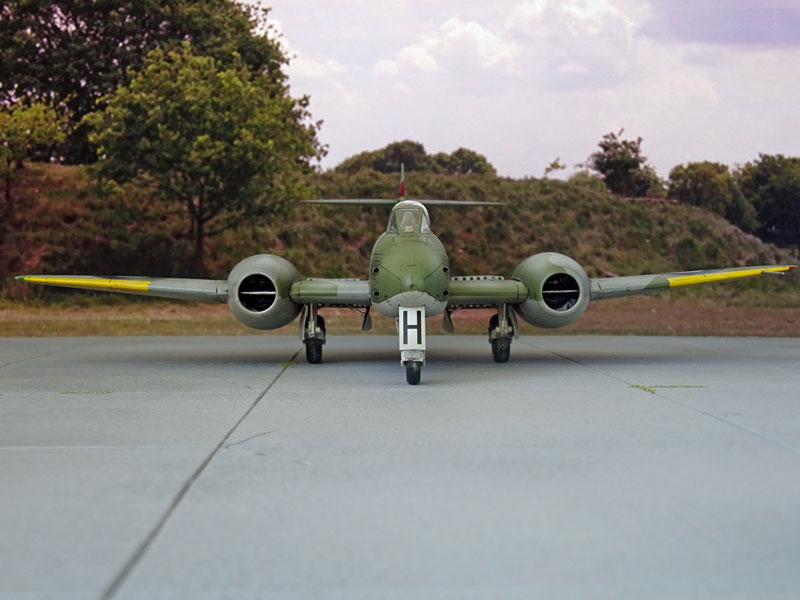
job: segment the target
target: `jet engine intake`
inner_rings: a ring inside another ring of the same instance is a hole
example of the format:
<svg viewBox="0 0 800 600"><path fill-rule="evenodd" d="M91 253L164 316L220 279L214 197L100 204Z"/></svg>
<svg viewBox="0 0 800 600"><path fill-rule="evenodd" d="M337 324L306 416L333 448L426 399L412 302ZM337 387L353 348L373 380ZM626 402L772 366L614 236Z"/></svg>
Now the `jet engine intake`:
<svg viewBox="0 0 800 600"><path fill-rule="evenodd" d="M277 329L290 323L298 316L302 306L291 300L289 292L292 284L301 278L297 270L288 260L274 255L262 254L249 257L237 264L228 276L228 306L235 317L244 324L255 329L266 330Z"/></svg>
<svg viewBox="0 0 800 600"><path fill-rule="evenodd" d="M590 286L589 279L584 269L574 260L564 255L556 253L540 253L526 259L513 271L512 278L522 282L528 290L528 299L514 307L526 322L538 327L547 328L557 328L570 324L582 314L588 305Z"/></svg>

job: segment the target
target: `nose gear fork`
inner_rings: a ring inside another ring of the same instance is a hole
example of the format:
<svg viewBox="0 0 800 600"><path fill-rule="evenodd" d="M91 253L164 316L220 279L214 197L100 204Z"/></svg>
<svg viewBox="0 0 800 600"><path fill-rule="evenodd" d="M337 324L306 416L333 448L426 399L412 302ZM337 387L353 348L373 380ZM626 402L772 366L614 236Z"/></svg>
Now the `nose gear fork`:
<svg viewBox="0 0 800 600"><path fill-rule="evenodd" d="M425 339L425 306L411 308L405 307L399 307L399 311L397 323L398 329L399 346L401 357L401 364L405 365L407 382L411 385L415 385L419 383L421 376L421 368L425 362L425 352L426 346Z"/></svg>

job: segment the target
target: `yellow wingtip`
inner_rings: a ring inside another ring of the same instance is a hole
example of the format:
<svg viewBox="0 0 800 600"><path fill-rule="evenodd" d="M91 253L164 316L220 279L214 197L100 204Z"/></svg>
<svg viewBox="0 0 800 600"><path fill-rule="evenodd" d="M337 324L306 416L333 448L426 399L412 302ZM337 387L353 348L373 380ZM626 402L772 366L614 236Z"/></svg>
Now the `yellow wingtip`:
<svg viewBox="0 0 800 600"><path fill-rule="evenodd" d="M72 287L84 289L139 293L149 293L149 288L150 280L135 280L93 277L79 276L23 276L23 281L47 285L65 287Z"/></svg>
<svg viewBox="0 0 800 600"><path fill-rule="evenodd" d="M780 265L780 266L745 268L729 271L693 274L691 275L682 275L674 277L668 277L669 287L679 287L706 283L710 283L726 281L762 275L766 273L782 273L796 269L794 265Z"/></svg>

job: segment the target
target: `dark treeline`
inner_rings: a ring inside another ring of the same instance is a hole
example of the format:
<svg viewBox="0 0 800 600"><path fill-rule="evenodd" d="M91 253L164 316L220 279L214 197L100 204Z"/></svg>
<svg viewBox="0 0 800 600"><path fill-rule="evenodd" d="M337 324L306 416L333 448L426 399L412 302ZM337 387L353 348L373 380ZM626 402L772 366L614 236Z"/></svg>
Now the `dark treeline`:
<svg viewBox="0 0 800 600"><path fill-rule="evenodd" d="M620 195L636 197L669 197L683 203L701 207L721 215L744 231L757 233L763 239L788 243L800 243L800 158L762 154L756 159L732 170L727 165L706 161L678 165L671 170L667 181L661 180L642 154L642 138L624 140L621 132L606 134L598 145L599 149L588 158L587 166L600 175L609 190Z"/></svg>

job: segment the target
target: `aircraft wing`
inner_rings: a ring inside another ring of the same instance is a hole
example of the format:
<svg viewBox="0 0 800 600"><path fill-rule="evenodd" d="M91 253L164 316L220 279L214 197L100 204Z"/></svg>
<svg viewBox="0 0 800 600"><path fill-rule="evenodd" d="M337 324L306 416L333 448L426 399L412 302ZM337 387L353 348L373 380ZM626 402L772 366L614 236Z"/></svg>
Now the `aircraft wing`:
<svg viewBox="0 0 800 600"><path fill-rule="evenodd" d="M327 306L355 306L366 307L370 305L370 293L368 281L356 279L337 279L310 278L297 281L291 285L290 296L293 301L302 304L315 304L322 307Z"/></svg>
<svg viewBox="0 0 800 600"><path fill-rule="evenodd" d="M74 276L60 275L26 275L15 277L20 281L44 285L177 299L226 303L228 294L228 280L216 280L173 278ZM366 306L370 304L369 286L367 281L354 279L333 279L311 278L297 281L291 286L290 297L296 302L302 304L314 303L323 306Z"/></svg>
<svg viewBox="0 0 800 600"><path fill-rule="evenodd" d="M796 267L789 265L772 265L768 266L759 266L658 274L604 278L591 278L590 299L593 300L622 297L649 293L679 287L726 281L768 274L775 274L782 275Z"/></svg>
<svg viewBox="0 0 800 600"><path fill-rule="evenodd" d="M226 280L215 280L172 278L124 277L73 276L57 275L27 275L15 277L20 281L52 286L73 288L177 299L223 303L227 301L227 292L228 284Z"/></svg>
<svg viewBox="0 0 800 600"><path fill-rule="evenodd" d="M475 275L454 277L450 278L448 301L448 308L467 308L493 307L499 304L518 304L527 299L528 291L524 284L515 280L508 280L498 276Z"/></svg>

